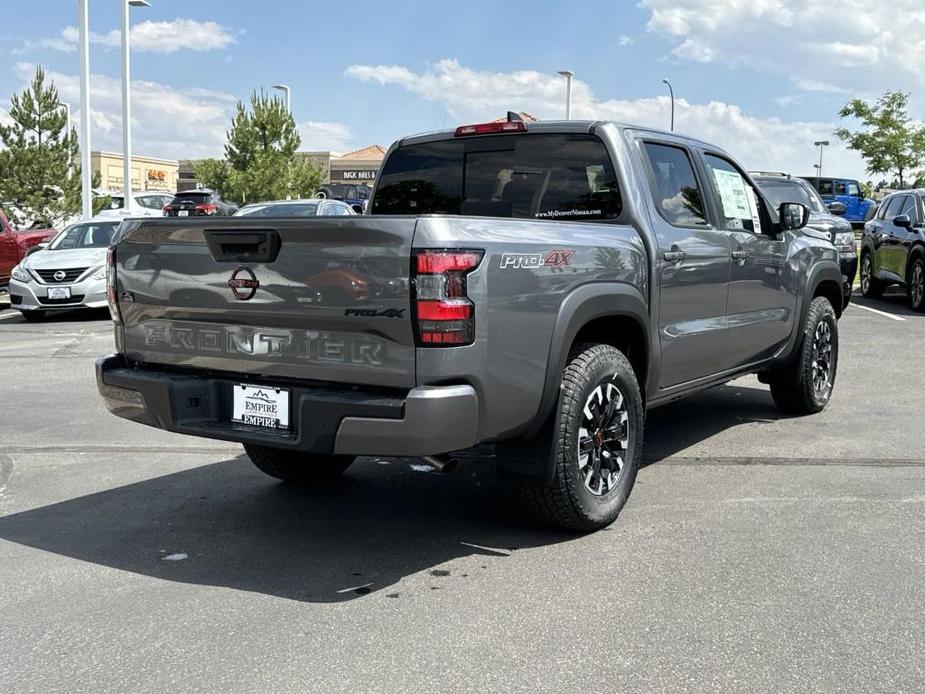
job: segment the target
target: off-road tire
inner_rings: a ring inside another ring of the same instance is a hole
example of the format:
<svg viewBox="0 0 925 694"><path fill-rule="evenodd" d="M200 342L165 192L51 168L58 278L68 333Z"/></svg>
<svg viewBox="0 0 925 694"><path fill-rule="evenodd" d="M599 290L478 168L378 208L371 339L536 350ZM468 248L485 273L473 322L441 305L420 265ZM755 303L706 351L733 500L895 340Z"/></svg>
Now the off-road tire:
<svg viewBox="0 0 925 694"><path fill-rule="evenodd" d="M555 427L550 438L553 450L549 452L554 462L554 475L551 484L527 483L521 488L525 504L542 522L570 530L588 532L607 526L617 518L629 495L634 483L643 445L644 409L641 393L633 368L622 352L612 346L603 344L583 344L575 347L563 372L556 414L547 426ZM597 388L608 383L614 384L622 395L626 416L626 445L622 468L613 487L600 496L589 490L579 470L579 430L585 420L585 407Z"/></svg>
<svg viewBox="0 0 925 694"><path fill-rule="evenodd" d="M772 396L779 410L786 414L801 415L814 414L825 408L831 396L837 374L838 356L838 326L835 312L827 298L819 296L811 302L804 324L802 339L797 355L792 362L782 369L771 374L769 379ZM829 333L828 374L825 387L820 390L817 386L817 363L821 363L816 348L819 332Z"/></svg>
<svg viewBox="0 0 925 694"><path fill-rule="evenodd" d="M30 310L26 311L22 311L20 312L24 320L28 322L40 322L44 320L46 316L45 311L39 310Z"/></svg>
<svg viewBox="0 0 925 694"><path fill-rule="evenodd" d="M925 259L920 253L912 262L909 272L907 285L907 289L912 309L918 312L925 312L925 286L922 285L925 280Z"/></svg>
<svg viewBox="0 0 925 694"><path fill-rule="evenodd" d="M246 453L256 467L269 476L291 483L304 484L329 481L338 478L354 461L354 456L325 455L310 454L253 444L243 444Z"/></svg>
<svg viewBox="0 0 925 694"><path fill-rule="evenodd" d="M881 297L885 288L885 284L877 278L873 276L873 262L870 252L864 252L861 257L860 272L860 277L862 294L865 298L872 299L877 299Z"/></svg>

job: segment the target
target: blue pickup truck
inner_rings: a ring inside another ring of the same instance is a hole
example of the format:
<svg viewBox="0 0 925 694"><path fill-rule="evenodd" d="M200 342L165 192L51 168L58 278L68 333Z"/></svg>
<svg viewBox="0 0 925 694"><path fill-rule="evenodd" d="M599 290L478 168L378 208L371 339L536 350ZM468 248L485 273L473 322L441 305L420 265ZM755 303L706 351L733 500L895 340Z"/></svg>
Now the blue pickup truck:
<svg viewBox="0 0 925 694"><path fill-rule="evenodd" d="M855 227L860 228L873 217L877 207L877 202L864 196L859 180L833 177L820 177L806 176L801 178L805 178L818 192L827 206L835 202L842 203L846 209L843 217Z"/></svg>

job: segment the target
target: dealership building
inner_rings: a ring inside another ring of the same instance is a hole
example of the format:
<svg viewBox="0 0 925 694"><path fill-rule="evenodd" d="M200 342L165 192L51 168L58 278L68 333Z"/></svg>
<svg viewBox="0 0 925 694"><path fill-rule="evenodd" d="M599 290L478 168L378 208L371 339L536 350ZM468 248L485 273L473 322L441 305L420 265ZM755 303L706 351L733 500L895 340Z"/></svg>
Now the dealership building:
<svg viewBox="0 0 925 694"><path fill-rule="evenodd" d="M177 188L180 169L180 161L137 155L131 155L131 190L147 190L175 192ZM94 175L99 173L101 178L100 189L118 191L124 189L124 181L123 158L121 153L102 151L91 151L91 170Z"/></svg>

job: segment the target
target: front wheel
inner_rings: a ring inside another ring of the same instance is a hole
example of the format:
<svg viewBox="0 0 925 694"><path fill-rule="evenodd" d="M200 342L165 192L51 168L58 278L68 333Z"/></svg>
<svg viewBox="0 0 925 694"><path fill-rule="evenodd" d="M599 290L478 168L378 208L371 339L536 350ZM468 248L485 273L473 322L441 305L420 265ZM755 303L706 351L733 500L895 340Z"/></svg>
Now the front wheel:
<svg viewBox="0 0 925 694"><path fill-rule="evenodd" d="M562 377L557 412L550 425L555 427L551 437L555 476L550 484L528 484L523 490L526 504L543 521L569 530L590 531L607 526L615 520L625 504L634 483L643 444L644 410L640 389L633 368L622 352L610 345L595 344L576 347Z"/></svg>
<svg viewBox="0 0 925 694"><path fill-rule="evenodd" d="M25 310L20 312L24 320L28 322L39 322L45 319L45 312L41 310Z"/></svg>
<svg viewBox="0 0 925 694"><path fill-rule="evenodd" d="M860 280L862 295L866 298L876 299L881 297L884 289L884 284L873 275L873 266L871 254L869 252L863 254L861 261Z"/></svg>
<svg viewBox="0 0 925 694"><path fill-rule="evenodd" d="M355 458L350 456L308 454L297 451L288 450L253 444L244 444L245 452L257 468L269 476L291 483L303 484L328 481L337 478L351 465Z"/></svg>
<svg viewBox="0 0 925 694"><path fill-rule="evenodd" d="M801 415L817 413L826 406L831 396L837 372L838 358L838 326L835 313L828 299L817 296L810 304L804 326L802 344L795 358L788 366L773 374L770 380L771 394L778 408L784 413Z"/></svg>
<svg viewBox="0 0 925 694"><path fill-rule="evenodd" d="M919 255L913 262L909 277L908 289L911 306L915 311L921 312L925 312L925 259Z"/></svg>

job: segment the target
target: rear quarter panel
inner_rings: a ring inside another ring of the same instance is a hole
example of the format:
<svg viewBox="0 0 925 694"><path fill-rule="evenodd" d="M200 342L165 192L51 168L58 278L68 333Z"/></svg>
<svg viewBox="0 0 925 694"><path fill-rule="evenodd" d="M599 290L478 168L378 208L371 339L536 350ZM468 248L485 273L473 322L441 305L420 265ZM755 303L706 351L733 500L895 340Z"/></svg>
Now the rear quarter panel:
<svg viewBox="0 0 925 694"><path fill-rule="evenodd" d="M468 292L476 307L475 320L476 340L470 347L417 349L417 381L419 385L470 382L480 395L480 438L487 440L513 437L527 430L539 410L556 322L565 299L583 285L596 284L621 284L633 287L644 297L648 296L647 262L642 240L634 227L605 223L581 223L466 217L421 217L414 240L414 248L461 248L482 249L486 252L477 270L469 275Z"/></svg>

